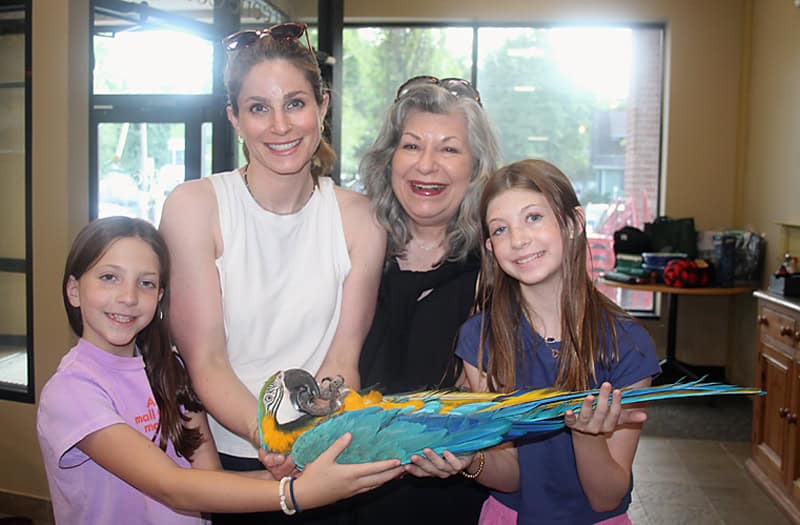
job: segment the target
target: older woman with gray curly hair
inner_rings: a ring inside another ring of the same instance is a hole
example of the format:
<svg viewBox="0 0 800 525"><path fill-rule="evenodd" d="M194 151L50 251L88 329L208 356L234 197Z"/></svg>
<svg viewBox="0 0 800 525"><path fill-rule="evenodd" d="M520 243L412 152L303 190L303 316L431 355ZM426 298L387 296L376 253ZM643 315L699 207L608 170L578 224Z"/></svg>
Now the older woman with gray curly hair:
<svg viewBox="0 0 800 525"><path fill-rule="evenodd" d="M425 77L414 77L401 86L395 101L389 109L377 139L361 161L359 172L377 217L387 233L387 251L375 316L360 356L359 368L363 386L376 386L387 394L437 386L454 386L458 373L453 366L453 343L461 324L467 319L473 305L480 264L480 230L477 208L484 182L500 161L498 141L477 92L466 80ZM357 523L476 523L485 492L469 481L408 478L355 500Z"/></svg>

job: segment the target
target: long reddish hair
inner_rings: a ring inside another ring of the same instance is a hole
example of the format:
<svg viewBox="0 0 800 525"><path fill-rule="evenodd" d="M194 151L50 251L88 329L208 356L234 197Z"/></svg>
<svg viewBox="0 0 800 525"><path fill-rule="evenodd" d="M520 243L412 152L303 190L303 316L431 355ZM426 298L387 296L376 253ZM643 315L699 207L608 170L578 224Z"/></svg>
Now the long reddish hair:
<svg viewBox="0 0 800 525"><path fill-rule="evenodd" d="M541 193L547 200L557 219L563 242L562 274L563 280L560 301L561 322L560 368L554 386L569 390L583 390L588 388L590 381L595 380L595 364L607 367L618 358L617 335L614 320L628 317L625 312L596 289L586 269L587 240L579 201L569 180L557 167L543 160L532 159L516 162L500 169L491 175L485 186L479 206L483 250L481 281L478 294L478 306L483 313L478 361L479 370L486 372L489 388L493 391L508 391L515 388L518 368L526 363L520 339L520 324L524 315L536 313L536 304L525 304L518 281L502 271L491 252L485 246L490 233L486 222L488 206L495 197L508 190L517 188ZM611 353L605 351L609 336L612 349ZM488 351L488 365L484 368L484 355Z"/></svg>

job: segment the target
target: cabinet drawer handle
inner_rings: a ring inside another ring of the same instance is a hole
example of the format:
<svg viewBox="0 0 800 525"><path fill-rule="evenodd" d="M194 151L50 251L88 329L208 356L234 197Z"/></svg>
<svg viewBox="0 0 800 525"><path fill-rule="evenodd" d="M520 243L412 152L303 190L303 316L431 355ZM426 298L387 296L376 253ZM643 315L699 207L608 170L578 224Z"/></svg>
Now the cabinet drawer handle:
<svg viewBox="0 0 800 525"><path fill-rule="evenodd" d="M792 336L794 332L793 331L791 327L782 325L779 332L781 336Z"/></svg>
<svg viewBox="0 0 800 525"><path fill-rule="evenodd" d="M782 407L778 409L778 413L780 418L786 418L789 413L790 412L788 408Z"/></svg>
<svg viewBox="0 0 800 525"><path fill-rule="evenodd" d="M760 325L768 325L768 320L766 316L762 314L757 316L757 323Z"/></svg>
<svg viewBox="0 0 800 525"><path fill-rule="evenodd" d="M788 423L793 424L797 423L798 418L797 415L798 414L790 413L792 414L788 414L786 418Z"/></svg>
<svg viewBox="0 0 800 525"><path fill-rule="evenodd" d="M794 333L793 337L795 341L800 342L800 330L796 330Z"/></svg>

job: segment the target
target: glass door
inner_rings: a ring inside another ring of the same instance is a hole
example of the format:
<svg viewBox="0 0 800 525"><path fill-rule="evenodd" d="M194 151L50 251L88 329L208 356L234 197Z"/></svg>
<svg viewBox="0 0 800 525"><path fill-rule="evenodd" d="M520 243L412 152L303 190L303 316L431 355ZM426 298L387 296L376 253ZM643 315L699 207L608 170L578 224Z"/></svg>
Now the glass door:
<svg viewBox="0 0 800 525"><path fill-rule="evenodd" d="M225 102L219 81L219 47L216 43L224 32L211 9L180 13L157 8L158 4L131 4L123 11L118 3L96 0L94 4L91 138L90 218L120 215L142 218L158 225L164 200L169 192L182 181L211 174L215 129L220 129L221 141L216 157L221 166L232 166L233 149L224 110Z"/></svg>
<svg viewBox="0 0 800 525"><path fill-rule="evenodd" d="M188 178L196 178L211 174L212 127L210 122L201 122L198 117L186 114L172 122L117 122L101 121L96 124L98 177L97 200L97 217L120 215L143 218L158 226L165 197L174 187ZM193 162L188 162L187 155L192 157ZM191 143L195 147L187 147Z"/></svg>

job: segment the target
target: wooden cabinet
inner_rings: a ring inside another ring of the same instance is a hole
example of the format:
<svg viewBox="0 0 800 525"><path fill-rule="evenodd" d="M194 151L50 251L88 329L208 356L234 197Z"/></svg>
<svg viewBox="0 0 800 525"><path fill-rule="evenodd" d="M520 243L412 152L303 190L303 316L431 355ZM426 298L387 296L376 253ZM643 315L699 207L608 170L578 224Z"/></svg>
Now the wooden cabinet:
<svg viewBox="0 0 800 525"><path fill-rule="evenodd" d="M753 408L752 453L747 463L747 469L756 481L761 484L774 500L796 523L800 524L800 433L798 429L800 416L800 302L759 291L754 294L758 299L757 332L757 352L755 385L768 394L755 398Z"/></svg>

